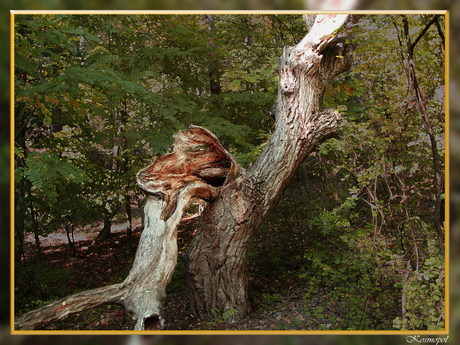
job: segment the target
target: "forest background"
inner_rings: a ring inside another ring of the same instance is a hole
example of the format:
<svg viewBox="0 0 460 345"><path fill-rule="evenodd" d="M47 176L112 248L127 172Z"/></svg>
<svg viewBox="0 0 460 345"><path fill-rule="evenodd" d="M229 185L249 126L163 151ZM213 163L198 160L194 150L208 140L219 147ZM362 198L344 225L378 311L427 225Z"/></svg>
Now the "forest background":
<svg viewBox="0 0 460 345"><path fill-rule="evenodd" d="M354 96L359 97L359 95L358 94L352 95L348 95L348 96L344 94L341 95L333 94L333 89L329 95L331 96L335 96L333 98L329 98L330 101L335 101L340 100L340 97L342 97L344 102L350 96ZM262 137L262 142L250 143L249 144L253 146L251 147L247 147L246 149L246 153L249 154L253 153L255 148L259 145L263 144L263 140L266 139ZM230 136L227 138L229 142L236 146L236 145L240 144L242 148L246 143L236 143L236 140L238 136L236 134L232 139L231 136L231 132L229 133L224 133ZM240 87L241 85L238 81L238 80L242 80L242 82L251 82L251 80L245 80L243 76L242 78L234 78L236 79L231 78L230 84L233 83L233 86ZM455 117L454 112L451 113L452 123L455 123ZM263 103L263 106L268 107L270 102L267 99L266 103ZM248 156L241 155L240 158L244 164L244 159ZM322 153L323 155L327 155L326 150L327 152L327 147L325 147L323 152ZM323 229L326 235L328 231L333 231L333 229ZM323 220L328 214L327 213L323 213L321 216ZM259 76L256 74L259 78L263 79L263 76L259 75ZM171 130L172 133L175 129L173 126ZM336 82L341 82L343 83L345 81L338 81ZM3 128L8 128L7 126L3 126ZM374 225L375 227L375 224L379 225L379 223L375 223ZM354 89L358 89L358 93L359 91L358 87ZM456 20L452 20L453 23ZM249 79L249 76L245 77ZM278 55L275 54L276 58ZM243 148L241 151L244 152ZM326 97L326 101L328 100ZM410 169L408 169L409 171L410 173ZM453 70L455 71L454 67ZM350 80L346 81L349 82ZM215 128L218 128L218 124L217 127ZM187 111L186 109L185 112Z"/></svg>

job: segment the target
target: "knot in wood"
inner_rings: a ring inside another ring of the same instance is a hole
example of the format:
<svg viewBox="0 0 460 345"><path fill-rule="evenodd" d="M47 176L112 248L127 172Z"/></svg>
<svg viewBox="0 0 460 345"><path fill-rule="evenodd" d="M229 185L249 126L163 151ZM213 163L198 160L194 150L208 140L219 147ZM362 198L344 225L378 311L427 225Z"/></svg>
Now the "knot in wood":
<svg viewBox="0 0 460 345"><path fill-rule="evenodd" d="M289 67L286 64L280 72L280 89L282 93L292 93L296 90L298 89L298 85L296 76L294 70Z"/></svg>

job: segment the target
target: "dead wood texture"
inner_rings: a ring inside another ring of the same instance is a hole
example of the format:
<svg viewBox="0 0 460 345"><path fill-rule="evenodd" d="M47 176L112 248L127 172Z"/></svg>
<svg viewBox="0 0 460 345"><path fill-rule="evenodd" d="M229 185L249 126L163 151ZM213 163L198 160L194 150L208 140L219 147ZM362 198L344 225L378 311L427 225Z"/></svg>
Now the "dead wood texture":
<svg viewBox="0 0 460 345"><path fill-rule="evenodd" d="M276 120L276 127L268 146L250 169L246 170L238 166L233 158L220 144L217 138L204 128L194 126L177 134L173 153L156 157L154 163L137 173L138 184L147 194L143 231L132 268L124 282L69 296L27 313L15 320L15 329L33 329L54 321L63 320L68 315L104 304L119 303L138 317L135 330L162 329L164 322L162 305L166 296L165 290L175 269L177 258L176 228L180 221L184 208L191 197L199 197L211 201L202 216L201 225L184 259L192 306L202 319L209 319L210 310L217 311L230 322L241 320L249 313L246 266L248 245L262 222L278 203L284 190L306 156L323 140L338 129L339 112L322 108L323 95L330 80L350 68L349 47L345 43L346 34L356 18L350 15L319 15L306 23L311 30L300 43L292 47L285 47L279 65L280 73L278 99L272 110Z"/></svg>
<svg viewBox="0 0 460 345"><path fill-rule="evenodd" d="M213 200L219 195L219 186L232 176L237 168L232 158L220 144L216 137L204 128L192 126L188 130L175 134L176 141L173 153L157 157L152 164L137 174L138 185L147 193L147 200L144 209L145 217L144 222L145 226L140 239L133 265L127 278L121 283L95 289L69 296L53 302L40 308L28 312L15 320L15 330L34 329L55 321L62 320L74 313L106 304L120 304L137 316L136 330L163 328L164 322L162 305L166 297L166 287L170 280L177 262L177 228L185 207L192 196Z"/></svg>

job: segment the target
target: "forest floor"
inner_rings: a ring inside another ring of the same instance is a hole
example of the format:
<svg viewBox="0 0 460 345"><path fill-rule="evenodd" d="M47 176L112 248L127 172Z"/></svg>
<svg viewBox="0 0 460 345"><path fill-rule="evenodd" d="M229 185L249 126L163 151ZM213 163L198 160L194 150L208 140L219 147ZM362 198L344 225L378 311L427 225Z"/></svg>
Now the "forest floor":
<svg viewBox="0 0 460 345"><path fill-rule="evenodd" d="M213 320L204 321L194 315L188 301L188 293L180 256L186 249L197 229L199 216L195 215L184 219L178 227L178 240L179 258L175 273L167 289L167 299L164 306L165 330L324 330L332 328L328 320L332 317L340 324L341 312L340 303L326 301L322 292L316 291L307 299L304 298L308 285L307 281L294 277L281 277L258 274L258 269L250 260L248 264L249 280L249 297L252 310L248 317L237 323L226 323L223 318L216 315ZM16 311L26 307L24 295L34 293L37 300L43 299L45 303L72 293L120 282L126 277L131 267L141 232L140 217L133 221L133 242L131 251L128 250L126 238L126 223L122 221L113 223L111 237L92 246L93 241L102 227L76 229L74 235L77 252L77 257L72 256L65 231L59 230L41 239L42 255L42 264L39 263L32 234L28 234L25 239L25 264L23 268L29 268L28 273L23 272L16 284ZM122 306L109 305L86 311L70 316L67 320L49 325L43 328L50 330L132 330L135 322L131 314L125 313ZM306 312L319 309L323 318L306 317ZM40 272L45 272L43 264L51 273L40 278ZM28 285L35 285L34 290L27 292ZM36 286L44 286L42 293Z"/></svg>

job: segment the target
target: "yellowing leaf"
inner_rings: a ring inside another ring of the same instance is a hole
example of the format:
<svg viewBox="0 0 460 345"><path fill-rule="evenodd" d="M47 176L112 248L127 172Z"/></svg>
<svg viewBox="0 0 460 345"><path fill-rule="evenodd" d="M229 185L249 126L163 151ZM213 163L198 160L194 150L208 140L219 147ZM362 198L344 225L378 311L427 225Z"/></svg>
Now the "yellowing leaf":
<svg viewBox="0 0 460 345"><path fill-rule="evenodd" d="M353 94L353 90L355 89L346 87L345 90L346 93L350 96L354 95Z"/></svg>

